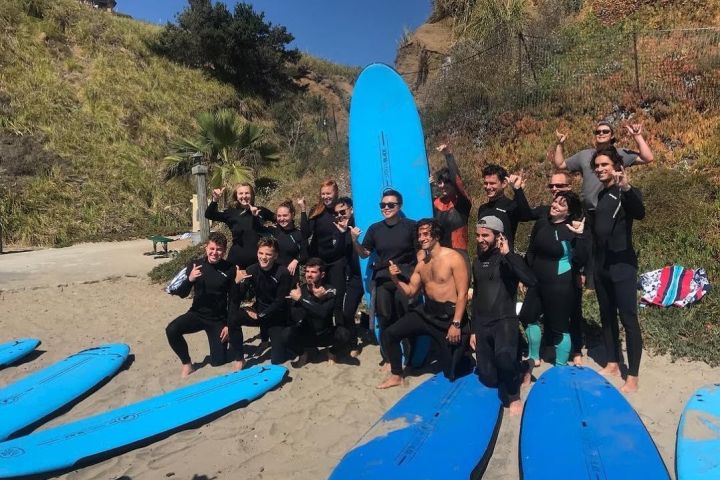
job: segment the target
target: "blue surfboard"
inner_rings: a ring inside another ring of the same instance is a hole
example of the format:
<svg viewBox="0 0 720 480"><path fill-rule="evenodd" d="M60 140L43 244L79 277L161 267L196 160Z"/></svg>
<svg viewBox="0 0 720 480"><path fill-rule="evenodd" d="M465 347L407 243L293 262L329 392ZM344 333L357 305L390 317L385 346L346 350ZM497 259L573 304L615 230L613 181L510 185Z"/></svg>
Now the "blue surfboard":
<svg viewBox="0 0 720 480"><path fill-rule="evenodd" d="M698 389L689 400L682 414L677 432L676 455L676 476L678 480L703 480L720 478L720 383Z"/></svg>
<svg viewBox="0 0 720 480"><path fill-rule="evenodd" d="M365 68L356 81L351 100L349 126L350 176L354 205L355 224L365 233L371 224L383 220L378 205L384 190L392 188L400 192L405 200L401 212L408 218L415 220L433 217L431 188L429 182L429 170L421 122L413 97L402 77L389 66L382 64L372 64ZM422 366L430 344L430 337L422 337L416 341L411 364L415 367ZM372 305L371 290L372 270L369 266L372 259L365 259L361 261L368 305ZM379 342L379 331L372 315L376 336Z"/></svg>
<svg viewBox="0 0 720 480"><path fill-rule="evenodd" d="M110 344L81 351L63 360L27 376L5 387L0 390L0 441L5 439L29 426L32 426L51 415L59 409L76 400L116 373L124 363L129 353L129 347L124 344Z"/></svg>
<svg viewBox="0 0 720 480"><path fill-rule="evenodd" d="M220 376L172 391L146 400L94 416L15 439L0 443L0 478L33 475L76 468L114 454L157 440L193 423L205 420L256 399L279 384L287 373L287 369L280 366L257 366L248 369Z"/></svg>
<svg viewBox="0 0 720 480"><path fill-rule="evenodd" d="M447 480L480 478L486 467L492 453L502 416L502 407L497 390L485 387L474 373L450 382L441 374L437 374L424 382L397 402L360 440L353 450L346 454L330 476L330 480L392 479L403 480Z"/></svg>
<svg viewBox="0 0 720 480"><path fill-rule="evenodd" d="M27 355L36 349L41 344L40 340L32 338L26 338L24 339L18 339L0 344L0 367L4 367L13 363Z"/></svg>
<svg viewBox="0 0 720 480"><path fill-rule="evenodd" d="M671 478L653 441L637 413L618 390L599 374L589 368L564 366L551 368L541 375L530 391L523 413L520 437L520 461L521 477L525 480L542 480L557 478L597 480L643 478L658 480Z"/></svg>

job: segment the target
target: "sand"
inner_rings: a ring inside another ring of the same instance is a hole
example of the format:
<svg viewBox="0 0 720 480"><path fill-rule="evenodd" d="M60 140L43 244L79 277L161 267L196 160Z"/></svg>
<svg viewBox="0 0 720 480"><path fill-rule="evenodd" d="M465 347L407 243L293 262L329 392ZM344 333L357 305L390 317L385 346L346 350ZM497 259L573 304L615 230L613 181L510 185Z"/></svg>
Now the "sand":
<svg viewBox="0 0 720 480"><path fill-rule="evenodd" d="M383 376L378 372L379 352L376 346L367 346L362 353L359 366L312 363L300 369L290 369L288 382L246 407L234 411L200 428L183 431L152 444L59 477L69 479L300 479L325 479L342 456L388 408L409 391L431 375L427 373L409 378L406 386L379 392L374 387ZM147 259L140 254L148 245L138 242L123 255L118 253L114 268L84 266L86 273L75 279L28 275L24 280L13 277L12 286L3 280L11 270L10 256L25 255L25 263L50 262L47 251L0 256L0 303L3 329L2 340L33 335L43 340L39 357L0 371L0 386L79 350L106 342L125 342L132 348L133 363L95 393L73 407L69 412L46 423L40 430L137 401L230 370L226 367L202 367L187 380L179 378L180 364L168 347L164 332L167 322L188 309L191 301L169 296L139 273ZM640 392L627 396L651 433L671 473L674 469L674 449L677 423L684 404L696 388L719 380L720 370L701 363L676 361L646 353L643 358ZM518 479L519 418L505 415L495 449L484 479ZM203 333L188 337L193 361L202 362L208 350ZM114 243L116 251L127 247L126 242ZM246 332L248 339L258 332L249 328ZM83 249L78 248L76 255L83 258ZM621 379L611 380L620 387ZM67 256L67 248L58 252Z"/></svg>

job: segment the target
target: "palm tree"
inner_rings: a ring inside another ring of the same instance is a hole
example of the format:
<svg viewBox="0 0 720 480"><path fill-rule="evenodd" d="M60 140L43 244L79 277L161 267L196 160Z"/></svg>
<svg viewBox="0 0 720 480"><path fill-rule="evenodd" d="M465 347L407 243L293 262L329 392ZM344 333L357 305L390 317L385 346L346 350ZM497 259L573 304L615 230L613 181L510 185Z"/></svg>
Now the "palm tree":
<svg viewBox="0 0 720 480"><path fill-rule="evenodd" d="M259 164L279 158L278 150L266 140L266 134L262 127L245 120L232 110L223 109L216 112L204 112L198 115L197 120L199 131L195 137L182 139L174 145L173 152L164 159L167 165L165 172L165 179L187 176L191 171L198 153L202 155L202 162L210 168L209 188L218 188L236 183L253 181L255 170Z"/></svg>

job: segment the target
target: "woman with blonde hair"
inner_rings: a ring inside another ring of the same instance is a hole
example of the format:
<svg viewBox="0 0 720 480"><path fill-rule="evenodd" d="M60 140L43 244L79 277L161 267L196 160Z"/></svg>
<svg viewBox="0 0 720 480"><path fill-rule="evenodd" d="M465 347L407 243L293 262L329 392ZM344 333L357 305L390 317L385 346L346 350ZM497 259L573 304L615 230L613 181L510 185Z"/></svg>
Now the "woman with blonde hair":
<svg viewBox="0 0 720 480"><path fill-rule="evenodd" d="M265 207L258 207L254 205L255 199L255 192L253 186L249 183L239 183L234 187L229 208L219 212L218 201L225 189L213 189L212 194L212 201L205 211L205 217L210 220L219 221L226 224L232 233L232 244L228 254L227 260L243 269L257 262L257 242L266 230L264 224L275 220L273 213Z"/></svg>

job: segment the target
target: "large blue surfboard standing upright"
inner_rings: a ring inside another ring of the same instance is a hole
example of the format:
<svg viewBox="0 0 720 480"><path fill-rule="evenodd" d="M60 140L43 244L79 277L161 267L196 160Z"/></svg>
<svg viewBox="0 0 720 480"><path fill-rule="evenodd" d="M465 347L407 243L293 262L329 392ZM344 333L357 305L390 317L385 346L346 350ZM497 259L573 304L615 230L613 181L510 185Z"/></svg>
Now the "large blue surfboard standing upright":
<svg viewBox="0 0 720 480"><path fill-rule="evenodd" d="M599 480L620 480L640 478L658 480L669 480L670 476L652 439L639 416L620 392L604 378L589 368L564 366L551 368L540 376L528 395L522 418L520 438L520 456L521 478L525 480L544 480L553 478Z"/></svg>
<svg viewBox="0 0 720 480"><path fill-rule="evenodd" d="M678 480L697 480L716 479L720 478L720 383L699 388L689 400L682 414L678 428L676 450L676 476Z"/></svg>
<svg viewBox="0 0 720 480"><path fill-rule="evenodd" d="M356 225L363 231L360 242L371 224L383 220L378 204L384 190L391 188L401 192L404 200L402 212L406 217L415 220L433 216L431 188L429 182L429 170L421 122L413 97L402 77L389 66L382 64L372 64L362 71L355 85L351 101L349 127L350 169L351 188L354 200L354 213ZM416 367L424 358L430 341L425 337L417 347L411 363ZM370 292L372 272L369 266L370 259L361 260L366 292ZM370 306L370 293L366 297Z"/></svg>

